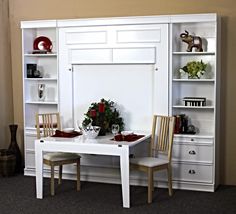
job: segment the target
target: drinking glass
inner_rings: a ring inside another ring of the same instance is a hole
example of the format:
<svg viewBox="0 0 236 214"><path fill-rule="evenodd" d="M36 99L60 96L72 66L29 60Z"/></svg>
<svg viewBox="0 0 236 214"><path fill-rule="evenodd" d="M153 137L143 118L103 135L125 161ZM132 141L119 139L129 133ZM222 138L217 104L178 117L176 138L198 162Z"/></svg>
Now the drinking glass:
<svg viewBox="0 0 236 214"><path fill-rule="evenodd" d="M119 125L117 124L112 124L111 128L112 130L112 134L113 132L114 136L118 134L119 130Z"/></svg>

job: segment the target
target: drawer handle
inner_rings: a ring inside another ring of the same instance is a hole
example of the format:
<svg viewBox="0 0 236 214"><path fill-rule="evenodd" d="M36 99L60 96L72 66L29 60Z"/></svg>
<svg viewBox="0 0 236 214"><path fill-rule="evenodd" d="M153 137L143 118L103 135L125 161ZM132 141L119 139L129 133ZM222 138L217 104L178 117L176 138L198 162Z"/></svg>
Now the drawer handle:
<svg viewBox="0 0 236 214"><path fill-rule="evenodd" d="M189 174L195 174L196 173L195 170L189 170Z"/></svg>
<svg viewBox="0 0 236 214"><path fill-rule="evenodd" d="M193 137L192 139L191 137L191 141L194 141Z"/></svg>
<svg viewBox="0 0 236 214"><path fill-rule="evenodd" d="M196 152L193 150L192 150L188 152L190 153L188 154L192 155L196 155Z"/></svg>

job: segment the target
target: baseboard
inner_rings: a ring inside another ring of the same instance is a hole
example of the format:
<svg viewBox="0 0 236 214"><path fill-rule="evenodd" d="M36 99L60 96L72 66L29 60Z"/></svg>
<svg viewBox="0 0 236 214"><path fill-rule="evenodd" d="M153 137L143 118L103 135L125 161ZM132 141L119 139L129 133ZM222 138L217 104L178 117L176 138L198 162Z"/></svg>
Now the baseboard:
<svg viewBox="0 0 236 214"><path fill-rule="evenodd" d="M118 168L114 168L92 167L82 167L81 170L81 181L95 182L104 183L119 184L121 183L120 172ZM214 184L204 183L190 182L180 181L172 180L173 189L191 190L195 191L199 191L214 192L215 190L215 186ZM130 175L130 185L139 186L147 186L147 177L145 174L137 172L131 172ZM167 181L162 178L154 178L154 186L156 187L163 188L168 188ZM76 174L71 171L65 171L67 170L63 171L63 179L74 180L76 180ZM24 175L27 176L35 176L35 169L33 168L28 168L24 170ZM44 169L44 177L50 178L50 170L48 169ZM57 179L58 175L57 170L55 170L55 176Z"/></svg>

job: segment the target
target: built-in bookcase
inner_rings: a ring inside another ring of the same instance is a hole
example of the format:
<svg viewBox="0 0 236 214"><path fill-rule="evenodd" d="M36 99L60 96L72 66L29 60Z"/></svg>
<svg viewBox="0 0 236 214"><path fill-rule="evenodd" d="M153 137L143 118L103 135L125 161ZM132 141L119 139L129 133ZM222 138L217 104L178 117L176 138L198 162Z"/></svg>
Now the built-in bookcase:
<svg viewBox="0 0 236 214"><path fill-rule="evenodd" d="M175 115L187 115L189 125L195 126L196 134L176 134L174 139L174 154L176 167L174 173L180 182L198 182L202 185L206 185L206 189L213 191L217 184L217 172L218 170L216 153L218 141L216 133L217 129L217 118L219 118L218 109L218 105L220 97L217 93L217 87L219 87L218 78L219 69L217 49L218 36L219 34L218 29L217 16L213 14L204 17L200 15L194 16L178 16L176 20L174 18L170 26L171 45L170 54L170 114ZM192 79L181 75L179 70L189 62L194 61L202 61L207 64L207 68L205 74L198 79ZM187 52L187 44L181 41L180 34L186 31L192 35L201 37L202 41L203 52L196 52L196 48L191 52ZM195 106L185 105L183 97L205 98L206 102L204 106ZM199 189L196 185L193 189Z"/></svg>
<svg viewBox="0 0 236 214"><path fill-rule="evenodd" d="M34 175L35 171L34 140L36 139L35 114L39 113L60 111L62 127L73 127L77 119L82 120L84 114L91 102L95 101L108 92L112 100L118 99L122 106L130 115L125 119L130 128L137 127L141 124L141 129L151 126L152 114L187 115L188 123L196 128L196 134L175 134L173 150L173 188L209 191L214 191L218 184L219 158L219 124L220 83L219 79L220 67L220 28L219 17L215 14L190 14L188 15L180 15L112 18L65 20L24 21L21 23L22 33L22 68L23 72L25 161L25 175ZM81 179L86 180L116 182L120 181L118 170L119 164L115 158L86 155L81 160ZM181 76L178 70L192 60L207 62L207 72L198 79L191 79ZM187 44L181 41L180 36L186 29L192 35L202 37L203 52L186 52ZM34 39L40 36L47 36L53 44L52 52L45 54L32 54ZM207 99L204 105L194 106L185 105L184 97L199 97ZM41 76L36 78L28 77L27 72L27 64L36 64ZM162 173L154 176L155 186L166 186L166 174ZM146 178L140 174L131 173L133 184L146 184ZM38 99L38 84L45 84L46 97L43 101ZM75 170L74 166L67 168L65 166L64 177L73 178ZM145 150L141 148L136 153L143 154ZM96 87L97 80L105 82ZM138 71L144 78L136 76ZM82 79L81 75L86 77L87 82ZM122 96L123 91L127 91L126 96ZM95 92L89 97L88 95L91 91ZM114 79L111 72L116 73ZM142 106L135 104L142 102ZM123 89L121 94L119 86ZM128 76L132 81L127 80ZM124 80L128 81L124 84Z"/></svg>
<svg viewBox="0 0 236 214"><path fill-rule="evenodd" d="M50 20L48 21L26 21L21 23L22 33L22 54L23 88L24 94L23 92L24 100L23 98L24 112L24 130L25 152L25 170L34 170L34 141L36 137L35 117L36 113L53 112L58 112L58 60L57 55L58 51L57 40L57 34L56 21ZM50 39L52 43L52 51L49 53L33 53L34 46L33 45L36 38L41 36L44 36ZM37 67L37 70L40 75L40 77L29 76L29 71L27 71L28 64L32 64ZM38 87L41 83L45 85L45 99L40 101L38 94Z"/></svg>

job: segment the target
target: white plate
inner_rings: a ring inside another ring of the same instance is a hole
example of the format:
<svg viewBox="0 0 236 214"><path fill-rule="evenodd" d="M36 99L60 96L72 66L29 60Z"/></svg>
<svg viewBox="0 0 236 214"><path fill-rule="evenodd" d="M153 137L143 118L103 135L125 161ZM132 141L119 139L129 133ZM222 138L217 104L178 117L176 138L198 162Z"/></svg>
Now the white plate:
<svg viewBox="0 0 236 214"><path fill-rule="evenodd" d="M126 136L127 135L133 134L133 131L122 131L121 134Z"/></svg>
<svg viewBox="0 0 236 214"><path fill-rule="evenodd" d="M63 132L70 133L74 131L74 128L66 128L62 130L65 131Z"/></svg>

